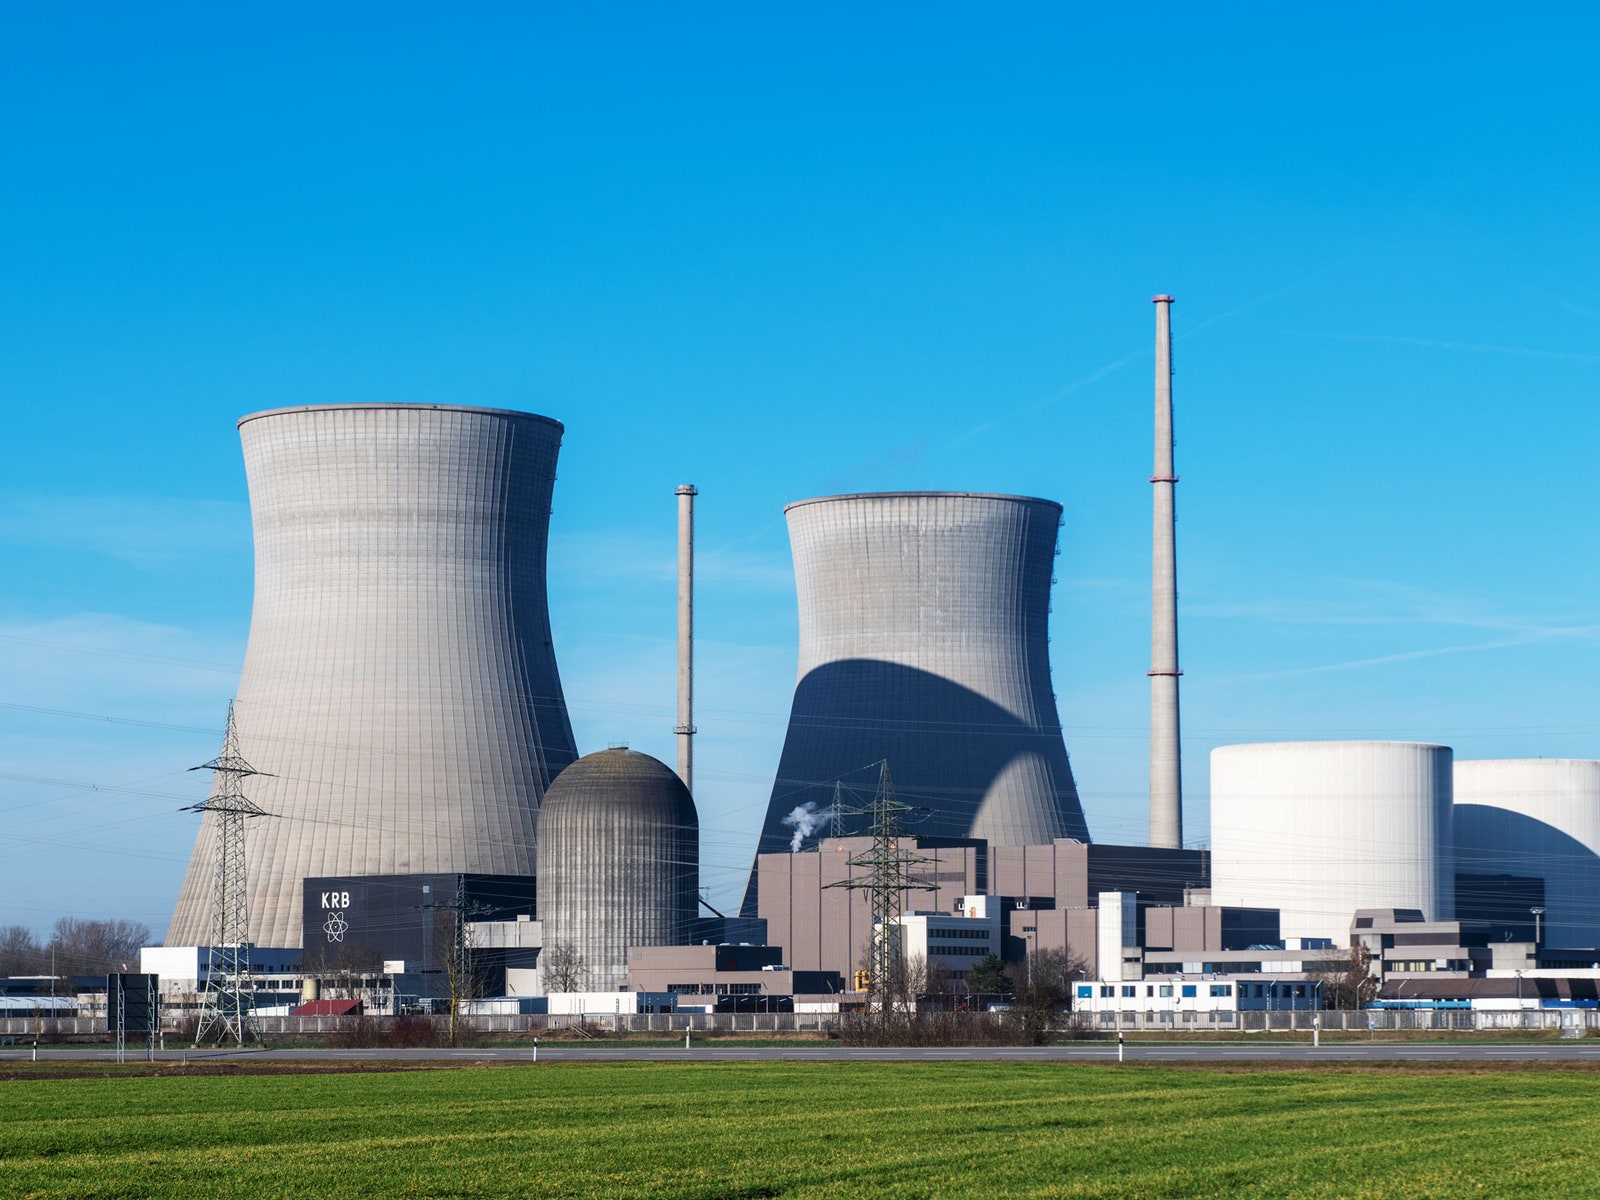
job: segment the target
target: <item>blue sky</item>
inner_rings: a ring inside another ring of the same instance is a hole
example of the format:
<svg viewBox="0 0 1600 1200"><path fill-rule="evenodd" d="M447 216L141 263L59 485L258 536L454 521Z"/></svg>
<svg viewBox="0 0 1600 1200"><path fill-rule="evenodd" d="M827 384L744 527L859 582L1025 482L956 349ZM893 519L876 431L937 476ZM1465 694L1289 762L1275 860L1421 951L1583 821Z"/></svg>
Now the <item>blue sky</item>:
<svg viewBox="0 0 1600 1200"><path fill-rule="evenodd" d="M775 769L793 682L796 628L783 503L840 491L943 487L1044 495L1066 505L1053 631L1054 686L1094 836L1139 841L1145 831L1152 292L1174 292L1188 838L1206 839L1207 750L1235 740L1368 736L1444 740L1462 756L1600 756L1594 454L1600 359L1596 15L1590 7L1367 7L1147 5L1134 9L762 6L342 6L14 5L0 9L0 399L0 922L44 927L65 912L167 923L196 827L178 808L205 785L183 769L212 756L248 633L252 554L235 418L258 408L340 401L442 402L529 408L567 424L553 526L551 593L559 662L582 751L619 740L671 760L674 484L700 486L700 793L706 885L735 903Z"/></svg>

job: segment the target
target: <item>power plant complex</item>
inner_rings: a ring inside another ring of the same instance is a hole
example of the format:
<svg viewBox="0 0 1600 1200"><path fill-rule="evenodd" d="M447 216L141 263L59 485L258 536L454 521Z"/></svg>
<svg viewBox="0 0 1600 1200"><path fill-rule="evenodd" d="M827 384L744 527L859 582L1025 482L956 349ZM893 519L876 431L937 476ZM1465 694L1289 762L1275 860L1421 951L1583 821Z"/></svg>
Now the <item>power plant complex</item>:
<svg viewBox="0 0 1600 1200"><path fill-rule="evenodd" d="M820 497L787 505L799 614L798 672L784 739L739 914L720 915L701 897L694 781L694 486L678 486L677 769L620 745L578 757L552 644L544 563L561 423L524 412L436 405L355 404L276 409L239 420L255 533L256 598L233 718L253 813L243 820L247 883L228 884L212 810L205 813L164 947L146 950L148 968L203 992L216 906L231 885L248 911L248 940L287 1006L314 992L310 977L329 965L385 980L392 1001L493 996L553 1012L840 1011L881 987L885 943L960 982L987 956L1024 963L1054 949L1077 965L1076 1006L1103 1025L1189 1024L1263 1007L1315 1008L1330 971L1360 969L1376 1003L1433 992L1475 1003L1506 988L1600 961L1600 761L1454 761L1449 746L1400 741L1287 742L1219 747L1211 755L1211 836L1185 847L1182 803L1169 296L1157 295L1148 845L1111 845L1090 838L1052 687L1048 646L1062 507L1052 500L974 492L889 492ZM459 978L469 949L475 968L468 992Z"/></svg>

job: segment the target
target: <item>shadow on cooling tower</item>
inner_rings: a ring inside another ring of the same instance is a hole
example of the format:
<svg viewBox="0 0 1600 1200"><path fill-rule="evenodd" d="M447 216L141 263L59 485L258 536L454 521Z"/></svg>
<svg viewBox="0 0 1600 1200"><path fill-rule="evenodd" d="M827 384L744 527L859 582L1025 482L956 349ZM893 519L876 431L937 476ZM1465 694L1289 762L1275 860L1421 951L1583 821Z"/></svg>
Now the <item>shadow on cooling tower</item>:
<svg viewBox="0 0 1600 1200"><path fill-rule="evenodd" d="M801 807L820 815L820 829L801 843L807 851L828 834L836 780L843 783L842 808L869 807L878 781L877 762L887 760L897 799L919 811L905 815L904 833L924 837L987 837L998 844L1043 844L1057 837L1089 838L1060 728L1031 725L972 690L924 670L876 660L846 659L816 667L797 684L786 740L756 854L789 851L796 828L783 820ZM871 822L867 815L845 815L840 824L845 835L863 832ZM755 873L753 868L741 912L756 914Z"/></svg>

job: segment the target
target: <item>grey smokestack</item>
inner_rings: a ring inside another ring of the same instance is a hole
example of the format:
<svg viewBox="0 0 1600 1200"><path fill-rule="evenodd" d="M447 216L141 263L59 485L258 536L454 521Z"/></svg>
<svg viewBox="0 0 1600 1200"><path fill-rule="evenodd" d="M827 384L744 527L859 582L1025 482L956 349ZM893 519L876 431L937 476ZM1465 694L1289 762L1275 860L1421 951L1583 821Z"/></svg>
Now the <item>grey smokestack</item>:
<svg viewBox="0 0 1600 1200"><path fill-rule="evenodd" d="M698 493L694 485L679 485L675 493L678 498L678 556L679 578L678 601L678 648L677 755L677 774L692 794L693 786L693 622L694 498Z"/></svg>
<svg viewBox="0 0 1600 1200"><path fill-rule="evenodd" d="M1172 412L1170 307L1174 297L1165 294L1152 297L1156 310L1155 417L1155 454L1153 484L1152 635L1150 750L1149 843L1152 847L1182 848L1182 795L1180 754L1179 677L1175 535L1175 483Z"/></svg>

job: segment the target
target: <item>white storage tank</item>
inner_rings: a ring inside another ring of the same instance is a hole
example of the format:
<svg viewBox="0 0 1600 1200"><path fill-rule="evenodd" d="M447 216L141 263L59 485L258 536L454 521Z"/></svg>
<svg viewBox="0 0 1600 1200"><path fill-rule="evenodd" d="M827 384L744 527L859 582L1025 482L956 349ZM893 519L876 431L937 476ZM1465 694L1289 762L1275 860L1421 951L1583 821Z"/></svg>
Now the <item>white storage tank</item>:
<svg viewBox="0 0 1600 1200"><path fill-rule="evenodd" d="M1544 912L1539 923L1544 944L1560 948L1600 947L1600 761L1575 759L1460 760L1454 768L1456 870L1464 874L1533 877L1545 880Z"/></svg>
<svg viewBox="0 0 1600 1200"><path fill-rule="evenodd" d="M1357 908L1404 908L1421 910L1427 920L1451 919L1454 908L1451 856L1452 750L1447 746L1397 741L1314 741L1239 745L1216 748L1211 755L1212 902L1218 905L1279 908L1281 935L1286 938L1322 937L1347 946L1352 917Z"/></svg>

